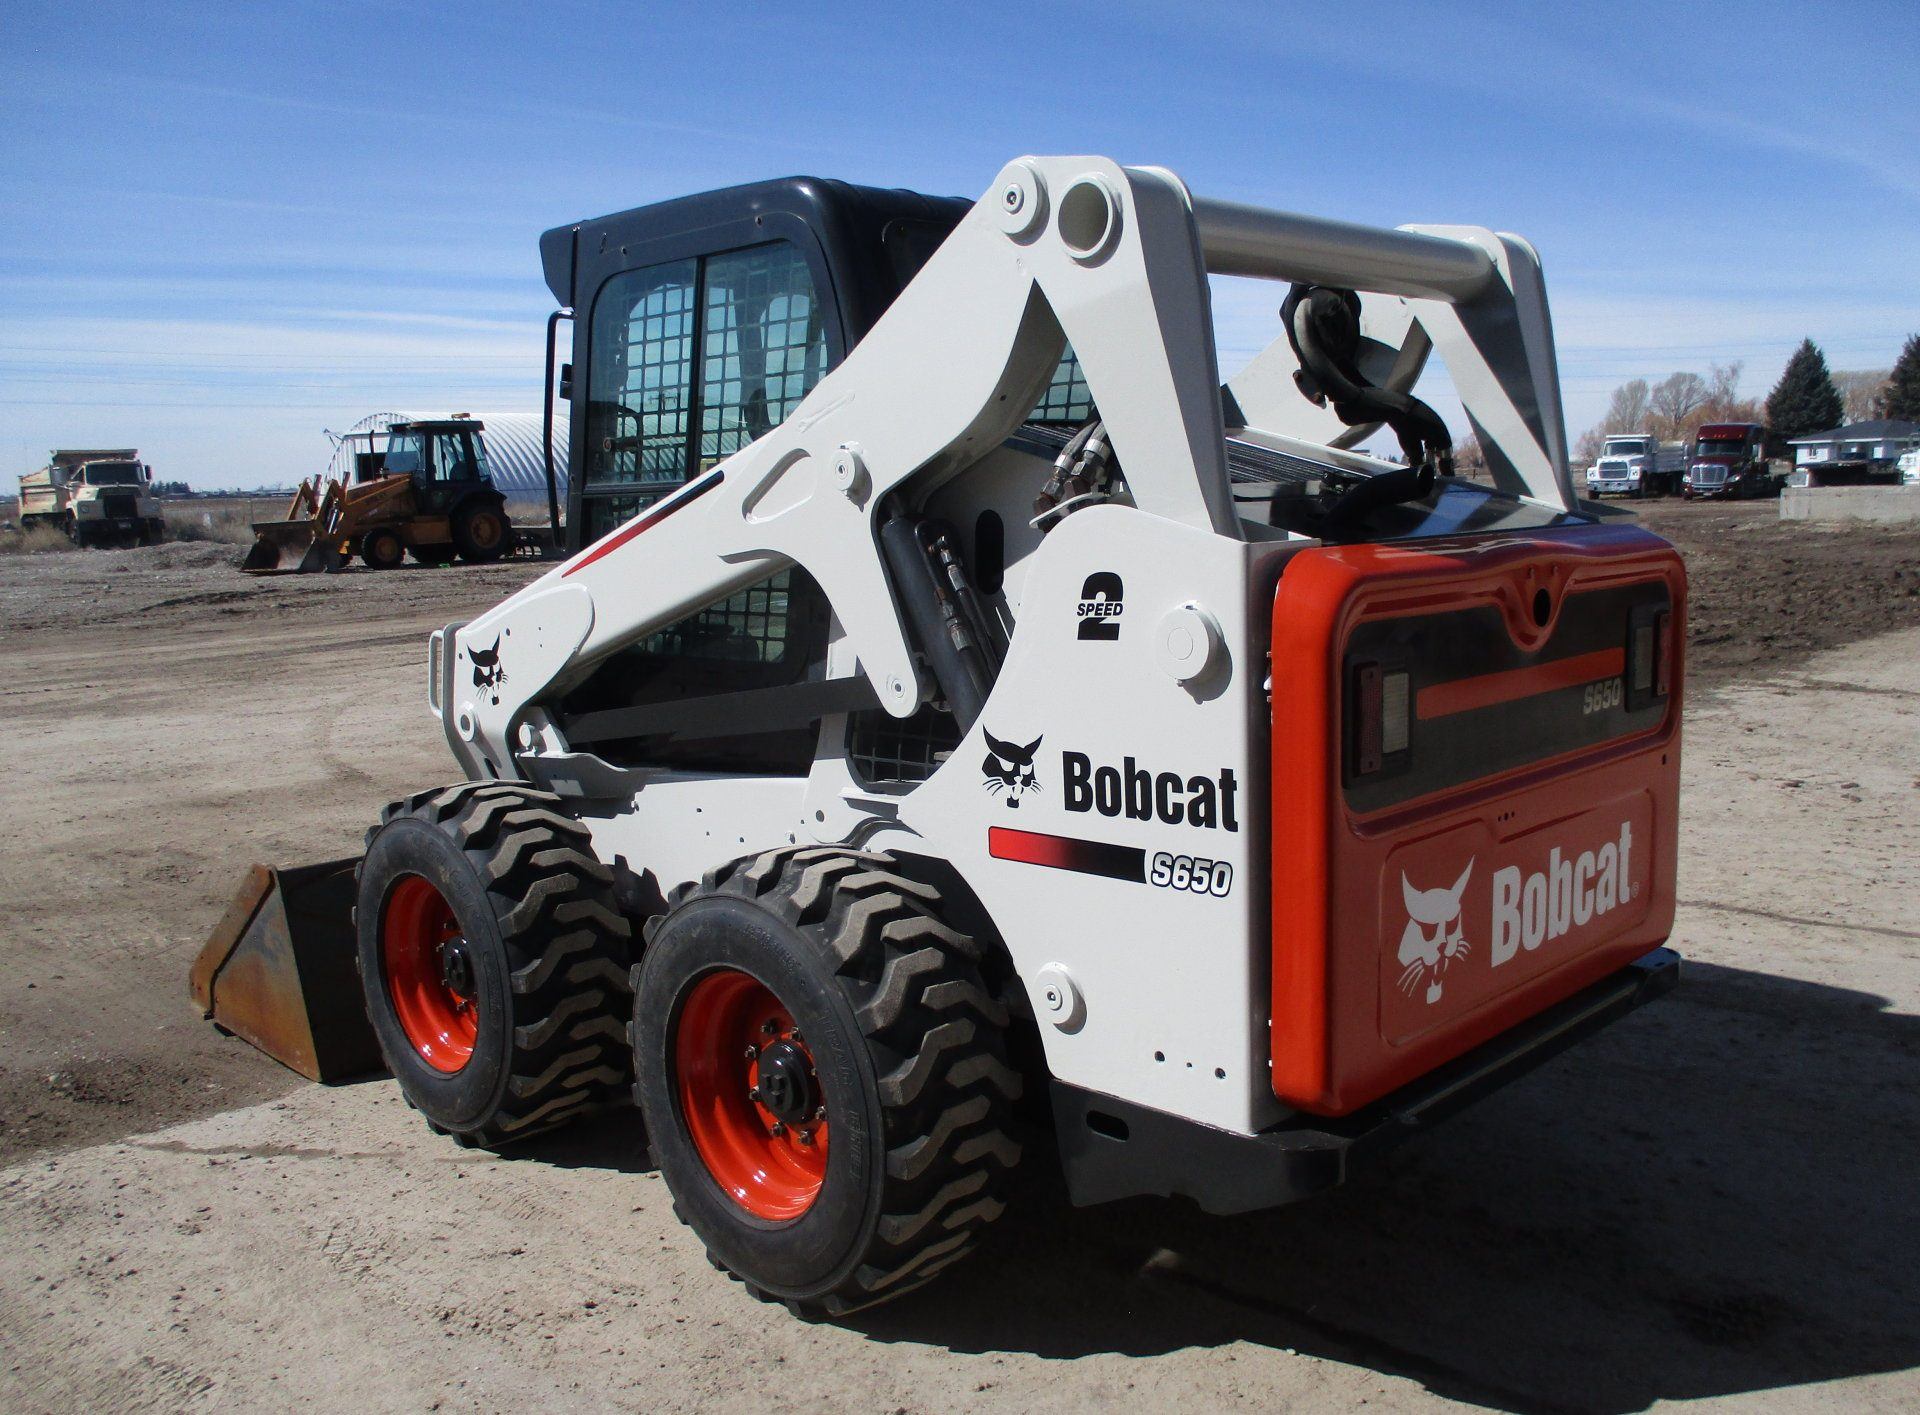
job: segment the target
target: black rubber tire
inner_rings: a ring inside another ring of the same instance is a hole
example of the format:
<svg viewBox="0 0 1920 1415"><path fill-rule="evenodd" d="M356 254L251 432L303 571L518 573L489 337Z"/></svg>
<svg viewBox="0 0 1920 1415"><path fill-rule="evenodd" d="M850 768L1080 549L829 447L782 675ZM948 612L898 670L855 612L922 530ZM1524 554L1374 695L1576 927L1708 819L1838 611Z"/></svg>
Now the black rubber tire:
<svg viewBox="0 0 1920 1415"><path fill-rule="evenodd" d="M403 537L395 530L389 527L378 527L367 532L361 540L359 550L360 556L366 565L375 570L386 570L399 567L405 559L406 547Z"/></svg>
<svg viewBox="0 0 1920 1415"><path fill-rule="evenodd" d="M634 969L636 1087L655 1158L682 1218L706 1244L710 1259L761 1299L783 1301L802 1316L837 1316L905 1294L965 1255L1004 1206L1005 1183L1021 1153L1006 1124L1022 1083L1006 1056L1007 1011L984 984L976 944L941 920L938 892L895 871L886 857L837 848L788 847L721 866L650 924L643 962ZM771 988L805 1031L828 1108L831 1140L823 1189L800 1218L778 1223L750 1215L716 1184L686 1131L672 1058L680 1003L693 983L719 965L747 971Z"/></svg>
<svg viewBox="0 0 1920 1415"><path fill-rule="evenodd" d="M408 547L408 555L418 564L437 567L443 567L451 563L456 557L456 550L450 545L436 544L434 545L416 545Z"/></svg>
<svg viewBox="0 0 1920 1415"><path fill-rule="evenodd" d="M457 507L451 521L453 544L461 559L470 563L489 563L502 557L512 545L511 526L502 505L488 499L472 499Z"/></svg>
<svg viewBox="0 0 1920 1415"><path fill-rule="evenodd" d="M632 1076L624 1026L632 1008L627 980L632 951L631 927L614 906L611 873L592 853L587 829L559 811L559 798L515 783L469 783L419 794L386 808L357 871L358 960L369 1016L383 1055L406 1097L436 1129L470 1145L496 1146L565 1124L603 1102L627 1100ZM381 928L385 905L400 877L419 874L440 890L473 950L479 1025L472 1058L457 1073L429 1067L408 1041L388 996L381 956Z"/></svg>

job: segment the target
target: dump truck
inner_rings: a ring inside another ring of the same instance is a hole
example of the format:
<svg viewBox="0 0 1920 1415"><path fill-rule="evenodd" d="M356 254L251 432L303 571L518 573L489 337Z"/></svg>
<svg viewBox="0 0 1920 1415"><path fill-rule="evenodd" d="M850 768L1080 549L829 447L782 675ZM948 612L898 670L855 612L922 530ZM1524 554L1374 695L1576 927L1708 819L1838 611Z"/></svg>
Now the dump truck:
<svg viewBox="0 0 1920 1415"><path fill-rule="evenodd" d="M315 477L299 485L282 519L254 523L256 539L240 567L251 574L308 573L342 569L356 556L373 569L395 569L409 556L422 563L444 565L457 558L477 564L495 560L515 548L514 532L504 504L487 471L483 422L469 417L399 424L388 430L386 450L355 454L351 478Z"/></svg>
<svg viewBox="0 0 1920 1415"><path fill-rule="evenodd" d="M151 489L152 469L141 461L137 449L100 450L55 449L46 467L20 477L20 524L24 528L43 524L60 530L77 545L84 547L157 543L164 535L164 518Z"/></svg>
<svg viewBox="0 0 1920 1415"><path fill-rule="evenodd" d="M1680 490L1687 463L1687 444L1680 442L1663 442L1651 433L1607 435L1599 457L1587 473L1588 494L1596 498L1609 494L1622 494L1638 497L1667 494Z"/></svg>
<svg viewBox="0 0 1920 1415"><path fill-rule="evenodd" d="M376 1051L424 1122L456 1143L495 1147L634 1104L675 1208L720 1267L761 1298L832 1317L912 1291L979 1246L1020 1163L1059 1163L1075 1203L1180 1194L1221 1215L1303 1200L1672 987L1686 572L1670 544L1574 496L1541 263L1523 238L1462 225L1376 229L1204 198L1167 170L1080 156L1012 161L972 204L805 178L734 188L557 227L540 242L549 288L574 312L571 494L600 534L534 583L426 643L426 694L458 772L387 806L358 858L328 862L283 888L257 871L195 969L195 998L326 1077L322 1052ZM1223 387L1215 365L1209 275L1273 281L1274 343ZM1452 475L1452 429L1413 389L1436 353L1488 458L1491 484ZM356 959L365 1011L342 1021L335 994Z"/></svg>

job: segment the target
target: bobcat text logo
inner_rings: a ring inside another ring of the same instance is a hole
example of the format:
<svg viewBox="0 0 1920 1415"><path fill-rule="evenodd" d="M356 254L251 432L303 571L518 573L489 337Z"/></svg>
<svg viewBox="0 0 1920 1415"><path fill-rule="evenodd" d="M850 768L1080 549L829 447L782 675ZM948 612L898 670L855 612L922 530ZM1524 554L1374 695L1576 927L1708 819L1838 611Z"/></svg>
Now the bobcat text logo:
<svg viewBox="0 0 1920 1415"><path fill-rule="evenodd" d="M498 705L498 687L507 681L507 675L499 663L500 638L496 637L494 645L488 650L470 646L468 653L473 665L473 682L475 687L490 694L492 703Z"/></svg>
<svg viewBox="0 0 1920 1415"><path fill-rule="evenodd" d="M983 788L990 793L1004 792L1005 804L1010 808L1018 808L1023 794L1041 790L1033 765L1035 754L1044 738L1038 738L1023 746L998 739L983 728L983 733L990 752L983 762Z"/></svg>
<svg viewBox="0 0 1920 1415"><path fill-rule="evenodd" d="M1551 850L1545 871L1527 874L1514 865L1494 873L1490 966L1497 967L1512 959L1521 948L1530 951L1612 911L1630 896L1631 823L1622 822L1617 840L1570 858L1558 846Z"/></svg>
<svg viewBox="0 0 1920 1415"><path fill-rule="evenodd" d="M1095 765L1086 753L1062 752L1063 805L1068 812L1096 812L1107 817L1178 824L1237 833L1236 797L1238 782L1232 768L1223 768L1217 774L1189 775L1166 771L1156 773L1127 755L1121 766Z"/></svg>
<svg viewBox="0 0 1920 1415"><path fill-rule="evenodd" d="M1404 966L1398 985L1409 998L1424 981L1426 1003L1436 1003L1443 994L1442 975L1452 963L1470 954L1471 946L1464 935L1462 898L1475 864L1471 859L1459 877L1449 888L1418 890L1402 872L1403 899L1408 918L1399 946L1398 961Z"/></svg>

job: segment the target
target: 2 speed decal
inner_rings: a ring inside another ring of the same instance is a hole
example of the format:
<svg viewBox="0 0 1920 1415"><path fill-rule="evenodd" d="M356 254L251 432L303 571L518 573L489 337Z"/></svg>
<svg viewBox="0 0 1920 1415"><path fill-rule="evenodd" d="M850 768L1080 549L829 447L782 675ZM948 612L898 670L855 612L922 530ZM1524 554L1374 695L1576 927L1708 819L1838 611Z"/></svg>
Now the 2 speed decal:
<svg viewBox="0 0 1920 1415"><path fill-rule="evenodd" d="M1117 641L1120 636L1120 620L1124 610L1123 600L1124 590L1122 578L1117 573L1102 571L1088 575L1083 584L1077 612L1078 623L1077 638L1082 641Z"/></svg>

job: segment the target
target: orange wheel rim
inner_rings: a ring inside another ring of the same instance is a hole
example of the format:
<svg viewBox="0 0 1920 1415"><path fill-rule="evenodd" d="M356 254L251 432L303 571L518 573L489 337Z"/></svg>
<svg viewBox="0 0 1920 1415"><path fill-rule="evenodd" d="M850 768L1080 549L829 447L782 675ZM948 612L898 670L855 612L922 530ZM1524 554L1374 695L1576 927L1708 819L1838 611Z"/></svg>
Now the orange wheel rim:
<svg viewBox="0 0 1920 1415"><path fill-rule="evenodd" d="M680 1107L693 1145L714 1182L743 1210L766 1221L790 1221L804 1215L815 1202L825 1179L829 1140L827 1107L807 1044L789 1011L766 985L742 971L725 969L702 975L685 998L675 1023L672 1051Z"/></svg>
<svg viewBox="0 0 1920 1415"><path fill-rule="evenodd" d="M453 911L438 890L423 877L407 875L400 878L386 904L381 927L381 958L386 991L407 1040L427 1064L444 1074L458 1073L472 1058L477 1032L476 986L472 953Z"/></svg>

